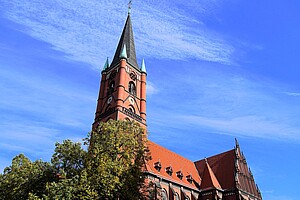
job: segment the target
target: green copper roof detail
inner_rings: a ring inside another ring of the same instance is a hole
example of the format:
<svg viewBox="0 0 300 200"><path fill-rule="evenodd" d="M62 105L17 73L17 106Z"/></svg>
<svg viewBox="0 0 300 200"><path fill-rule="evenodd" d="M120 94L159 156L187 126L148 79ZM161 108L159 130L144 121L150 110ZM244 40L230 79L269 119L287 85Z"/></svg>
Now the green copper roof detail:
<svg viewBox="0 0 300 200"><path fill-rule="evenodd" d="M122 59L123 57L123 59L127 59L127 55L126 44L124 44L124 45L121 52L119 57Z"/></svg>
<svg viewBox="0 0 300 200"><path fill-rule="evenodd" d="M103 68L103 71L109 68L109 61L107 56L107 58Z"/></svg>
<svg viewBox="0 0 300 200"><path fill-rule="evenodd" d="M145 73L146 73L146 71L145 62L143 58L141 66L141 71Z"/></svg>

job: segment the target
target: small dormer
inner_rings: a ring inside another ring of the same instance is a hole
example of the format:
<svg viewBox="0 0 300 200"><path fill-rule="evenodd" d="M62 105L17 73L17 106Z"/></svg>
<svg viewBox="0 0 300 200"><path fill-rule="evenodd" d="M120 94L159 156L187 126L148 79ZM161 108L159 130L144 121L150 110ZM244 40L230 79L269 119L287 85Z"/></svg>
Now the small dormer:
<svg viewBox="0 0 300 200"><path fill-rule="evenodd" d="M192 183L193 182L193 178L191 174L189 175L187 175L186 178L189 183Z"/></svg>
<svg viewBox="0 0 300 200"><path fill-rule="evenodd" d="M173 170L171 164L170 166L166 168L167 175L168 173L171 177L172 176Z"/></svg>
<svg viewBox="0 0 300 200"><path fill-rule="evenodd" d="M176 172L177 177L181 180L182 180L183 176L182 170L180 170Z"/></svg>
<svg viewBox="0 0 300 200"><path fill-rule="evenodd" d="M160 161L154 163L154 168L160 172L161 168L162 168L161 163Z"/></svg>

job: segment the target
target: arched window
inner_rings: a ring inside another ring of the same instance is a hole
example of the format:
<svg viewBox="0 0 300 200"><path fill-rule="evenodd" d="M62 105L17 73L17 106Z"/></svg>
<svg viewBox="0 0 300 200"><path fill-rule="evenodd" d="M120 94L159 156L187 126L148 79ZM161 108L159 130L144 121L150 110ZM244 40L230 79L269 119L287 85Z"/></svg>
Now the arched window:
<svg viewBox="0 0 300 200"><path fill-rule="evenodd" d="M112 94L114 90L115 86L115 82L113 81L111 81L109 85L108 92L110 94Z"/></svg>
<svg viewBox="0 0 300 200"><path fill-rule="evenodd" d="M131 104L128 109L133 113L135 113L135 110L133 106Z"/></svg>
<svg viewBox="0 0 300 200"><path fill-rule="evenodd" d="M164 188L161 192L161 194L162 200L168 200L168 198L167 193L165 189Z"/></svg>
<svg viewBox="0 0 300 200"><path fill-rule="evenodd" d="M178 193L175 193L175 200L180 200L179 195Z"/></svg>
<svg viewBox="0 0 300 200"><path fill-rule="evenodd" d="M133 95L136 95L136 87L133 81L130 81L128 87L129 93Z"/></svg>

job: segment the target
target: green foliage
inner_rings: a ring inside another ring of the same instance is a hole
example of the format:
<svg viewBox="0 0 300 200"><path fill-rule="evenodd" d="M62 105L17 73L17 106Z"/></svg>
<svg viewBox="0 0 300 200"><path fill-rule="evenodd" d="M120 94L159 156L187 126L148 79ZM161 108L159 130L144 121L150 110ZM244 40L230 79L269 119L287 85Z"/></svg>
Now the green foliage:
<svg viewBox="0 0 300 200"><path fill-rule="evenodd" d="M55 152L52 157L51 161L57 172L58 173L66 178L71 178L77 175L80 175L81 172L84 168L84 160L86 155L86 151L81 148L81 143L77 142L78 143L74 143L70 140L64 140L62 144L61 144L57 142L55 145Z"/></svg>
<svg viewBox="0 0 300 200"><path fill-rule="evenodd" d="M92 133L92 137L86 141L91 144L90 145L88 154L86 167L90 180L93 181L93 186L100 196L109 199L140 199L142 196L141 189L143 188L144 178L142 171L142 167L147 156L146 151L145 141L143 138L143 129L138 124L127 121L115 121L111 120L106 123L101 123L96 130Z"/></svg>
<svg viewBox="0 0 300 200"><path fill-rule="evenodd" d="M83 200L94 199L98 199L98 195L96 191L92 189L90 185L92 185L88 182L86 170L82 170L80 177L78 174L70 179L63 179L58 182L53 182L48 184L46 190L46 195L43 196L43 199L48 200L64 199L67 200L79 199Z"/></svg>
<svg viewBox="0 0 300 200"><path fill-rule="evenodd" d="M68 140L55 144L55 151L50 162L44 162L40 160L32 162L22 154L13 158L11 166L5 168L4 173L0 175L0 199L16 199L20 200L27 199L33 200L80 199L121 199L144 199L145 193L144 177L142 170L145 161L148 157L142 130L138 124L131 122L110 120L109 122L101 123L97 129L86 138L85 142L89 147L87 152L82 148L80 143L74 143Z"/></svg>
<svg viewBox="0 0 300 200"><path fill-rule="evenodd" d="M39 160L32 162L26 157L22 154L21 154L12 159L12 166L4 168L4 173L0 177L0 197L3 199L15 199L17 200L28 199L28 194L31 193L36 195L41 196L46 187L47 182L52 182L58 179L54 175L54 171L50 163L44 162Z"/></svg>

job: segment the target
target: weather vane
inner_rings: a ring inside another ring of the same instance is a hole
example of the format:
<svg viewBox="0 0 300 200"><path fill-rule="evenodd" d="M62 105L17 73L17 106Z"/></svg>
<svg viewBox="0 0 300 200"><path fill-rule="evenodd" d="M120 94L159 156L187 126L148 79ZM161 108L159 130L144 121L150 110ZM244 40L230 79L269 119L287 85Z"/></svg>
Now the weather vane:
<svg viewBox="0 0 300 200"><path fill-rule="evenodd" d="M130 0L128 4L128 12L130 15L132 3L132 0Z"/></svg>

